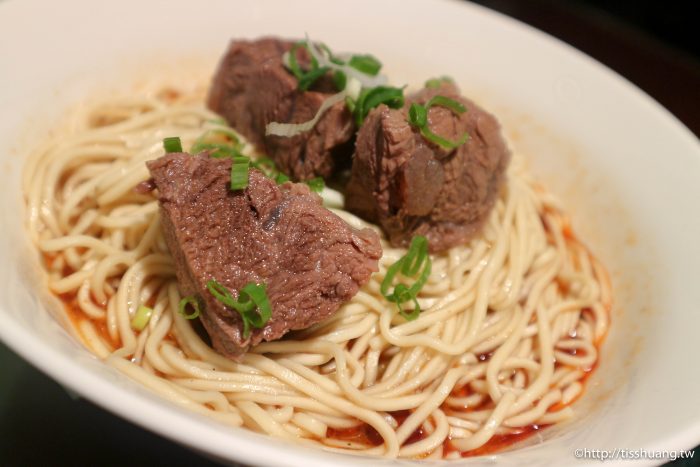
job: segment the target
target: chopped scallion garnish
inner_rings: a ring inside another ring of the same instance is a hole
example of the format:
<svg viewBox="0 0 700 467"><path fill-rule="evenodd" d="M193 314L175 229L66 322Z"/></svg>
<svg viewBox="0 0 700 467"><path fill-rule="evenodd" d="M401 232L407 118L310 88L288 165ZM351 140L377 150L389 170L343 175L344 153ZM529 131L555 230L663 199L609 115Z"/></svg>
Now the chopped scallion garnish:
<svg viewBox="0 0 700 467"><path fill-rule="evenodd" d="M333 81L335 86L338 91L342 91L345 90L347 83L347 76L344 72L340 71L336 71L333 75Z"/></svg>
<svg viewBox="0 0 700 467"><path fill-rule="evenodd" d="M278 170L273 160L267 157L259 157L255 160L243 155L242 151L243 145L238 134L228 127L209 129L195 140L190 151L193 155L207 150L211 158L232 158L231 178L231 190L242 189L246 187L248 178L243 176L248 173L243 167L247 160L249 167L256 168L268 177L280 184L290 179ZM233 188L238 185L242 188Z"/></svg>
<svg viewBox="0 0 700 467"><path fill-rule="evenodd" d="M431 131L428 124L428 110L433 106L439 106L447 108L456 115L460 115L466 111L464 105L453 99L440 95L433 97L424 105L413 103L409 109L409 115L408 122L413 126L419 129L424 138L446 149L454 149L465 143L468 139L469 135L466 131L458 141L452 141L436 134Z"/></svg>
<svg viewBox="0 0 700 467"><path fill-rule="evenodd" d="M387 300L396 304L400 313L406 320L411 321L417 319L421 310L417 297L420 291L427 281L431 273L432 263L428 251L428 240L423 236L415 236L412 240L407 253L389 267L380 287L380 291ZM411 286L401 283L396 284L390 293L389 289L398 273L407 278L416 278L415 282ZM408 302L413 302L413 309L405 310L401 305Z"/></svg>
<svg viewBox="0 0 700 467"><path fill-rule="evenodd" d="M243 324L243 337L246 338L250 335L251 330L251 326L258 329L262 328L271 318L272 311L266 291L266 285L250 282L240 289L238 299L234 298L232 293L225 286L214 279L212 279L207 282L206 286L210 293L219 301L226 306L237 311L241 317Z"/></svg>
<svg viewBox="0 0 700 467"><path fill-rule="evenodd" d="M288 66L293 75L299 80L303 76L303 72L300 67L297 60L296 56L296 52L299 47L303 46L303 42L297 43L293 45L289 53Z"/></svg>
<svg viewBox="0 0 700 467"><path fill-rule="evenodd" d="M179 137L167 137L163 139L163 146L166 153L178 153L182 152L182 146L181 141Z"/></svg>
<svg viewBox="0 0 700 467"><path fill-rule="evenodd" d="M335 56L329 47L324 43L320 43L319 45L322 50L327 54L329 61L337 65L344 65L345 63L343 60Z"/></svg>
<svg viewBox="0 0 700 467"><path fill-rule="evenodd" d="M209 151L209 156L215 158L231 158L242 155L240 151L236 146L222 143L213 143L200 142L192 146L192 154L197 154L203 151Z"/></svg>
<svg viewBox="0 0 700 467"><path fill-rule="evenodd" d="M454 80L448 76L444 75L437 78L431 78L425 82L424 87L431 89L436 89L440 87L444 83L454 83Z"/></svg>
<svg viewBox="0 0 700 467"><path fill-rule="evenodd" d="M278 185L290 180L288 176L277 169L275 162L271 159L267 157L262 157L251 161L250 166L257 169L269 178L273 179Z"/></svg>
<svg viewBox="0 0 700 467"><path fill-rule="evenodd" d="M222 126L226 126L227 124L226 120L222 117L215 117L215 118L204 120L208 123L209 123Z"/></svg>
<svg viewBox="0 0 700 467"><path fill-rule="evenodd" d="M312 120L296 124L272 122L266 126L266 135L292 137L309 130L314 126L326 110L339 101L344 100L359 126L371 109L383 103L392 108L399 108L403 106L403 89L385 86L386 77L379 74L382 64L376 57L368 54L359 54L351 55L347 62L334 55L326 45L311 42L307 36L306 40L293 45L288 53L284 54L283 61L285 65L297 79L299 91L307 91L321 77L332 71L332 81L339 92L324 101ZM302 69L297 58L297 50L302 47L306 49L311 57L311 67L307 70Z"/></svg>
<svg viewBox="0 0 700 467"><path fill-rule="evenodd" d="M318 45L309 40L308 35L305 42L307 49L310 53L317 61L320 66L327 66L335 71L341 71L345 73L348 79L353 78L359 81L363 87L372 88L386 84L386 77L378 73L373 75L359 70L332 54L328 48L322 44ZM368 71L372 71L377 65L381 66L381 64L373 58L367 59L368 55L358 55L361 66L365 66Z"/></svg>
<svg viewBox="0 0 700 467"><path fill-rule="evenodd" d="M248 185L249 174L250 158L243 156L234 156L232 162L230 176L230 189L234 191L245 189Z"/></svg>
<svg viewBox="0 0 700 467"><path fill-rule="evenodd" d="M200 314L200 308L198 300L195 296L188 296L181 299L178 306L178 313L186 319L191 320L197 318ZM192 309L192 313L188 313L187 310L188 306Z"/></svg>
<svg viewBox="0 0 700 467"><path fill-rule="evenodd" d="M315 57L310 53L308 45L306 42L300 42L295 44L294 44L289 52L288 65L291 72L297 78L299 90L306 91L321 77L327 73L330 69L328 66L320 67ZM299 48L303 48L306 49L311 57L311 68L307 71L302 70L296 55Z"/></svg>
<svg viewBox="0 0 700 467"><path fill-rule="evenodd" d="M251 282L247 284L240 290L239 297L239 303L247 303L251 302L255 304L255 308L257 308L257 313L253 311L250 312L248 318L252 325L256 328L262 328L271 317L272 311L266 291L266 284L256 284Z"/></svg>
<svg viewBox="0 0 700 467"><path fill-rule="evenodd" d="M217 158L231 158L242 155L242 145L238 135L231 129L225 127L208 130L199 137L195 140L190 151L193 155L205 151L209 152L210 157Z"/></svg>
<svg viewBox="0 0 700 467"><path fill-rule="evenodd" d="M264 173L266 176L271 177L277 172L276 164L271 158L267 157L260 157L251 161L250 166L257 169Z"/></svg>
<svg viewBox="0 0 700 467"><path fill-rule="evenodd" d="M378 86L370 89L363 89L354 105L353 112L357 125L360 126L371 109L375 108L381 104L385 104L391 108L397 109L402 107L404 103L403 88L399 88L387 86Z"/></svg>
<svg viewBox="0 0 700 467"><path fill-rule="evenodd" d="M131 326L134 330L142 331L148 323L150 319L153 312L153 309L144 305L140 305L131 321Z"/></svg>
<svg viewBox="0 0 700 467"><path fill-rule="evenodd" d="M415 103L410 106L409 111L409 122L413 125L422 128L427 124L427 110L425 106Z"/></svg>
<svg viewBox="0 0 700 467"><path fill-rule="evenodd" d="M301 91L307 91L318 79L324 75L329 71L329 67L320 67L311 70L303 75L298 81L298 86Z"/></svg>
<svg viewBox="0 0 700 467"><path fill-rule="evenodd" d="M348 65L368 75L372 76L376 76L380 71L382 66L381 62L371 55L354 55L349 59Z"/></svg>
<svg viewBox="0 0 700 467"><path fill-rule="evenodd" d="M436 95L429 100L426 104L426 110L433 106L441 106L447 108L457 115L460 115L466 111L466 107L458 101L441 95Z"/></svg>
<svg viewBox="0 0 700 467"><path fill-rule="evenodd" d="M452 141L442 137L434 133L426 126L421 129L421 133L424 138L444 148L449 150L456 149L467 141L469 137L468 133L465 132L460 139L456 141Z"/></svg>
<svg viewBox="0 0 700 467"><path fill-rule="evenodd" d="M315 177L315 178L308 180L305 182L309 187L311 191L318 192L316 193L323 191L325 184L324 179L321 177Z"/></svg>

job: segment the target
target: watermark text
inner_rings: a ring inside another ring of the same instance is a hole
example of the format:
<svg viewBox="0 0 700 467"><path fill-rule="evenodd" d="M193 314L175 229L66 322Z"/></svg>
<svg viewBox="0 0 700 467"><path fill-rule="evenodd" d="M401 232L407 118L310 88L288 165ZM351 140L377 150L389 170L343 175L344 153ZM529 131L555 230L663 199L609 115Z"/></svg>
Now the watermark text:
<svg viewBox="0 0 700 467"><path fill-rule="evenodd" d="M598 460L602 462L610 460L653 460L674 461L678 459L693 459L695 452L691 450L661 450L629 449L620 448L610 449L599 449L579 448L574 451L574 457L578 459L591 459Z"/></svg>

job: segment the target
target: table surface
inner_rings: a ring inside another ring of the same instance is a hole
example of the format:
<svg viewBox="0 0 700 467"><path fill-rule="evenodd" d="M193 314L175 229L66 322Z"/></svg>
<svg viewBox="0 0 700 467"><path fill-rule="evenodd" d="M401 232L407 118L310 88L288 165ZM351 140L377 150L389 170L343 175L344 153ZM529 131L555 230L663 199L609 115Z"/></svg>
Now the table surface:
<svg viewBox="0 0 700 467"><path fill-rule="evenodd" d="M77 466L86 465L186 465L213 466L218 465L184 448L110 414L83 399L72 397L57 384L25 362L0 343L0 466L65 465ZM696 98L700 83L700 62L695 55L667 45L650 35L601 11L581 6L581 2L558 2L543 0L477 0L482 4L519 19L562 39L604 63L632 81L668 108L696 134L700 136L700 107ZM696 459L692 464L677 461L671 465L700 465Z"/></svg>

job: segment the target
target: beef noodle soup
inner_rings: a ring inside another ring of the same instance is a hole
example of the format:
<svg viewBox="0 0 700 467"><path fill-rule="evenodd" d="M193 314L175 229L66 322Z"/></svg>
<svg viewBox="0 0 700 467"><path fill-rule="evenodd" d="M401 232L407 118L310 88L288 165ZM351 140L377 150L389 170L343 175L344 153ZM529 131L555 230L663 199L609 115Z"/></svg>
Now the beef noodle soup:
<svg viewBox="0 0 700 467"><path fill-rule="evenodd" d="M586 379L598 363L599 348L607 332L612 298L606 270L576 236L562 205L529 175L524 156L508 152L495 119L463 97L451 83L438 83L396 102L385 100L359 119L342 120L346 102L362 103L362 95L334 88L323 66L331 51L310 61L320 51L281 43L270 44L288 69L290 48L302 75L275 71L282 81L292 79L298 109L310 108L306 115L291 115L277 127L256 123L256 111L246 107L264 99L245 87L221 89L224 69L237 63L228 52L211 89L187 90L169 85L88 104L75 117L73 125L49 138L27 161L23 179L30 235L42 257L50 290L59 297L86 347L101 359L172 402L230 425L329 450L387 457L449 459L494 452L541 429L577 416L571 404L583 393ZM317 69L320 81L301 91L295 86ZM459 174L464 166L473 181L468 197ZM273 92L273 88L265 74L257 76L256 86ZM235 186L237 164L245 163L244 184ZM164 148L163 139L178 136L181 148ZM334 119L341 122L331 137L323 135ZM229 97L246 112L228 102L215 106L211 100ZM361 89L389 87L366 80ZM227 259L214 267L210 255ZM311 130L297 127L316 118ZM440 136L454 147L429 139ZM389 163L401 160L403 172ZM187 203L200 203L201 214Z"/></svg>

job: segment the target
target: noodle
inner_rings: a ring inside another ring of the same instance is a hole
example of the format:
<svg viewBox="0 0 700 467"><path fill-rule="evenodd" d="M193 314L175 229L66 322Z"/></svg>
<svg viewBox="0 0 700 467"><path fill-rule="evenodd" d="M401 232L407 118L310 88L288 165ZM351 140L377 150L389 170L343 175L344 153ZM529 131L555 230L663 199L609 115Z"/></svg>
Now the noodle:
<svg viewBox="0 0 700 467"><path fill-rule="evenodd" d="M202 93L165 92L92 106L77 118L74 127L49 141L28 160L23 179L30 235L46 261L50 289L63 298L86 346L103 360L178 405L214 417L221 422L332 450L406 458L450 458L480 448L483 453L493 436L513 436L568 419L574 414L568 406L582 393L584 380L599 358L597 348L607 332L611 298L609 281L603 268L573 234L558 202L531 181L519 156L513 157L507 182L481 235L468 244L433 257L432 273L419 298L422 311L418 320L406 322L378 291L388 267L406 252L383 243L380 270L360 292L334 315L308 329L291 333L283 340L260 344L236 363L215 353L177 311L180 298L171 258L161 232L157 202L153 196L134 193L133 187L150 176L143 162L162 156L161 141L166 136L179 136L186 148L206 130L218 127L217 116L204 108ZM154 308L149 323L140 333L130 323L140 303ZM369 225L349 213L333 210L356 228Z"/></svg>

